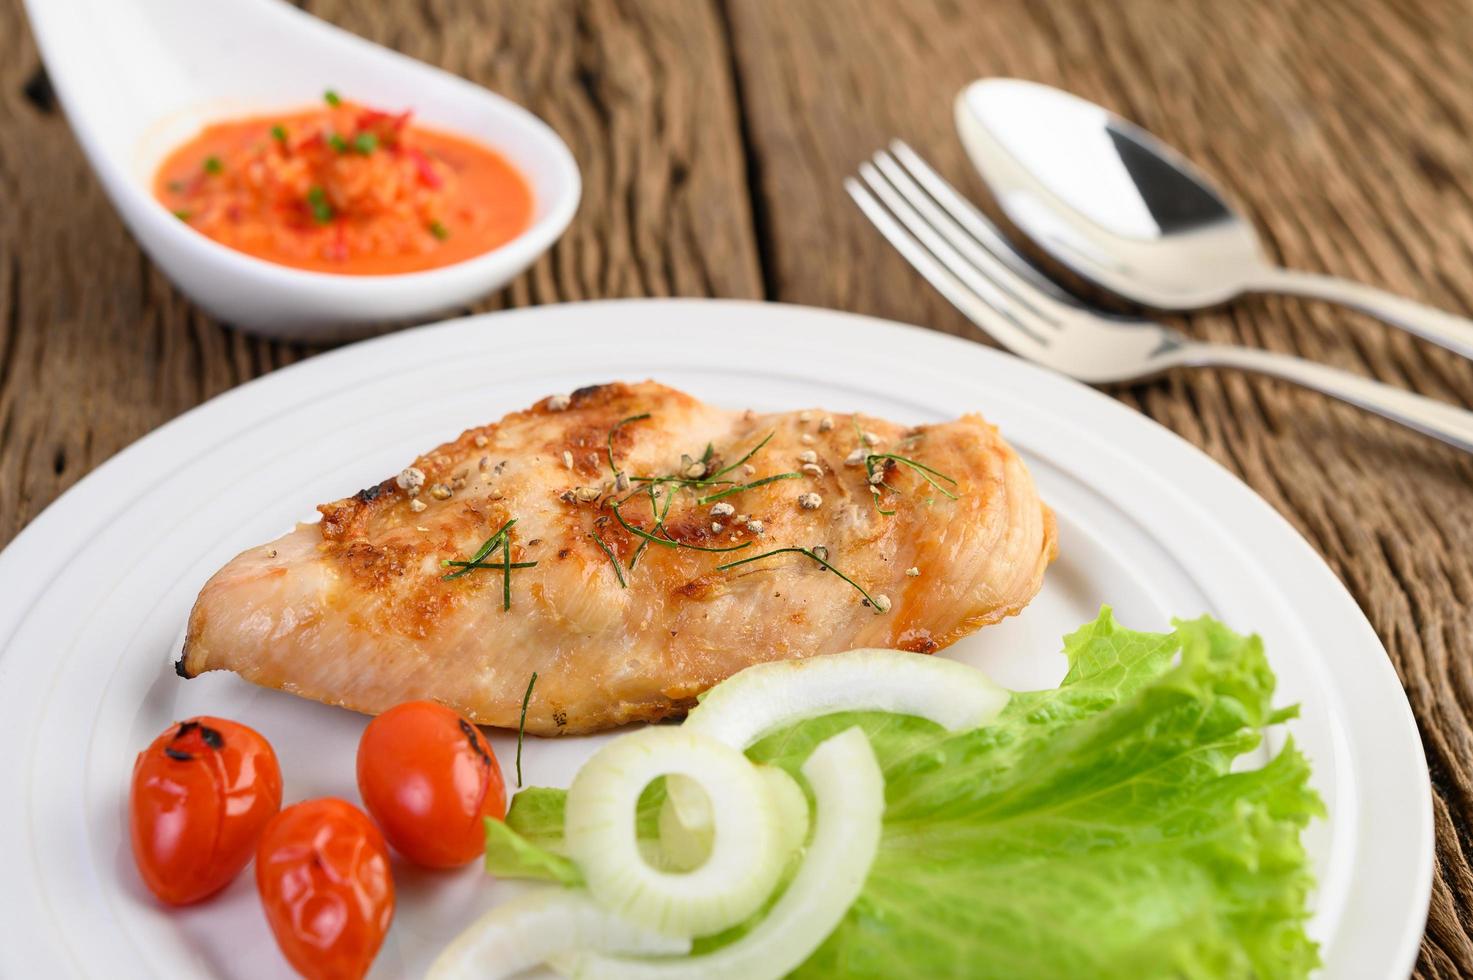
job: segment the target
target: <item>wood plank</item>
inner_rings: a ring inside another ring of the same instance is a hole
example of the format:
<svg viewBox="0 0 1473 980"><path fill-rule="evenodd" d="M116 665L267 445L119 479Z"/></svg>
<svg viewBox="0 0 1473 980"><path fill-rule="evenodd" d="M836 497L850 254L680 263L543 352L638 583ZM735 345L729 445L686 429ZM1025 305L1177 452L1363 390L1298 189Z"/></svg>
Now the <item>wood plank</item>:
<svg viewBox="0 0 1473 980"><path fill-rule="evenodd" d="M1465 94L1473 84L1473 17L1459 0L1399 5L1366 0L1289 0L1274 4L992 0L986 4L839 0L729 0L728 11L759 197L757 211L772 298L875 314L971 336L971 328L893 252L848 200L839 182L892 137L903 137L976 200L985 197L952 130L951 100L964 83L981 76L1017 76L1062 86L1134 118L1218 175L1259 221L1272 255L1293 266L1348 275L1455 310L1473 312L1473 160L1466 151L1473 113ZM1465 854L1473 823L1473 459L1346 407L1271 381L1201 370L1122 391L1120 397L1202 447L1268 499L1316 546L1366 610L1407 686L1424 737L1437 795L1438 868L1433 910L1419 965L1421 977L1473 975L1473 943L1466 912L1473 903L1473 868ZM1196 337L1263 347L1330 363L1466 405L1473 404L1473 363L1357 315L1297 301L1254 298L1227 309L1175 321Z"/></svg>
<svg viewBox="0 0 1473 980"><path fill-rule="evenodd" d="M569 142L584 174L584 199L569 233L532 270L505 290L465 311L603 297L681 295L760 296L761 285L746 189L745 167L723 26L711 5L668 0L630 5L613 2L440 0L434 3L381 5L321 0L308 8L348 29L487 85L540 113ZM184 410L245 380L309 355L314 349L261 341L228 329L193 309L143 256L101 192L52 97L17 0L0 0L0 182L6 204L0 211L0 544L8 540L58 494L113 453Z"/></svg>

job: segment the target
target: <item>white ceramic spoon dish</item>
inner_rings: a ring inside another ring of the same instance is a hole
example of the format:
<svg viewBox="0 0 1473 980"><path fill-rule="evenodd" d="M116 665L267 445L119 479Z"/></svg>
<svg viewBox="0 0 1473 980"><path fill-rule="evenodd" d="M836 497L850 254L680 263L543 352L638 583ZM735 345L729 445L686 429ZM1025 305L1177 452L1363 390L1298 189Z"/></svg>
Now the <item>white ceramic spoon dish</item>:
<svg viewBox="0 0 1473 980"><path fill-rule="evenodd" d="M419 319L469 303L508 282L547 249L565 229L578 205L581 187L577 166L565 144L546 124L508 100L467 81L339 30L278 0L26 0L30 21L53 84L82 147L127 226L171 280L217 318L266 335L295 340L324 340L353 334L373 325ZM532 223L517 239L480 256L429 271L383 276L339 276L276 265L227 248L182 224L150 193L153 174L165 155L210 122L315 104L329 87L368 104L415 110L415 120L480 141L501 153L528 178L535 199Z"/></svg>
<svg viewBox="0 0 1473 980"><path fill-rule="evenodd" d="M915 424L981 410L1025 456L1060 525L1060 552L1037 599L1019 616L945 650L1014 689L1055 685L1064 672L1059 640L1110 602L1123 624L1150 630L1204 612L1263 636L1283 703L1301 702L1303 715L1286 727L1309 758L1330 818L1313 823L1306 837L1318 882L1310 933L1322 943L1326 978L1407 976L1416 955L1429 902L1432 862L1431 794L1421 743L1396 675L1364 616L1328 567L1277 513L1208 457L1160 426L1088 387L978 344L867 318L788 306L689 300L559 305L412 330L329 353L242 386L170 423L104 464L32 523L0 558L0 841L0 977L290 977L262 917L251 868L213 900L189 910L163 910L141 886L129 853L125 816L127 779L135 753L174 720L205 712L243 720L271 739L281 759L288 802L328 793L356 801L353 755L366 718L214 673L183 683L172 670L190 605L205 578L236 553L312 516L314 504L372 484L437 442L550 394L609 379L652 377L729 408L859 410ZM489 905L514 893L473 866L456 873L417 872L395 861L398 912L373 977L421 976L434 954ZM529 785L563 785L605 737L527 740L522 767ZM515 734L490 739L511 781ZM509 336L518 337L515 369L504 358Z"/></svg>

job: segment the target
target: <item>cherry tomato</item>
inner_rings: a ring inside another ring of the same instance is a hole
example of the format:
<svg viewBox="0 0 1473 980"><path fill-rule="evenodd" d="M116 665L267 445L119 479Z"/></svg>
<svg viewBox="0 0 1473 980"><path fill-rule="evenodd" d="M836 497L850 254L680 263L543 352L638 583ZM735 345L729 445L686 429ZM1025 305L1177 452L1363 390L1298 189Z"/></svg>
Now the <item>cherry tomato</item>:
<svg viewBox="0 0 1473 980"><path fill-rule="evenodd" d="M484 853L484 817L504 819L507 798L501 770L480 730L449 708L429 700L400 703L374 719L365 729L357 753L357 775L361 798L391 844L411 861L427 867L446 868L462 865Z"/></svg>
<svg viewBox="0 0 1473 980"><path fill-rule="evenodd" d="M269 924L286 959L303 976L313 980L357 980L366 974L384 939L394 913L395 899L387 849L382 836L362 810L338 798L324 798L291 805L272 819L262 835L257 852L256 874L258 890Z"/></svg>
<svg viewBox="0 0 1473 980"><path fill-rule="evenodd" d="M263 827L280 808L282 784L277 758L268 742L253 729L224 719L202 716L177 724L162 734L136 758L132 779L130 805L131 842L136 864L147 887L161 900L176 905L198 901L220 890L238 874L251 857Z"/></svg>

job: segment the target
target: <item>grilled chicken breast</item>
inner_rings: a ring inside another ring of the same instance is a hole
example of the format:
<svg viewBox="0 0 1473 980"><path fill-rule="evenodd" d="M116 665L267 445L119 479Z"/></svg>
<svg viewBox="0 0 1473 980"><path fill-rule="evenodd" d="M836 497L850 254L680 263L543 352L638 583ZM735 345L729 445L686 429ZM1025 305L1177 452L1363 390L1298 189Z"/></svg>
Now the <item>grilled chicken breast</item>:
<svg viewBox="0 0 1473 980"><path fill-rule="evenodd" d="M396 477L320 508L321 520L237 556L207 582L192 609L179 674L229 669L256 683L372 714L418 697L441 701L481 724L515 728L531 674L537 675L525 729L538 734L580 733L683 713L701 692L751 663L876 646L930 653L1027 605L1056 549L1054 521L1017 454L978 416L910 428L875 418L811 410L768 415L719 409L655 382L605 384L550 398L424 454ZM473 558L497 531L515 520L477 568L444 564Z"/></svg>

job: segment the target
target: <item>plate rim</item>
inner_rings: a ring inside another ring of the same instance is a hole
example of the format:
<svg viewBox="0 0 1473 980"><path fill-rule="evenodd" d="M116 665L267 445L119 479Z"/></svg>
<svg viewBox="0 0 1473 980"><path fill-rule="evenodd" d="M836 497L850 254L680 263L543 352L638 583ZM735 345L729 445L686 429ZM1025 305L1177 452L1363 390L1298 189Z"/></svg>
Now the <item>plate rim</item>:
<svg viewBox="0 0 1473 980"><path fill-rule="evenodd" d="M38 592L24 589L25 583L39 578L26 559L37 551L36 544L102 490L108 479L149 454L166 448L176 434L215 419L234 402L271 386L295 387L298 374L331 371L341 362L370 356L363 352L463 329L504 328L515 320L550 315L586 315L596 323L600 308L621 307L624 316L640 307L726 307L758 317L773 316L774 307L784 316L865 323L872 329L900 332L939 351L948 348L990 360L1046 387L1062 385L1105 413L1167 445L1177 455L1185 451L1195 464L1207 463L1213 482L1231 488L1240 505L1254 509L1288 545L1292 541L1321 573L1322 587L1355 616L1348 625L1381 654L1379 665L1372 665L1378 687L1390 686L1399 696L1394 706L1420 766L1415 818L1418 864L1415 876L1408 879L1413 900L1406 910L1397 945L1384 956L1390 968L1408 975L1414 966L1430 904L1435 854L1430 776L1415 720L1390 658L1355 599L1311 545L1277 510L1217 461L1169 429L1103 393L996 350L950 334L875 317L798 305L736 300L635 298L549 305L471 315L381 336L333 350L240 384L177 416L110 457L40 512L0 554L0 589L19 584L29 601L7 603L0 611L0 680L5 676L11 639L24 621ZM133 498L138 500L158 490L156 481ZM251 429L262 423L259 410L244 425ZM1147 464L1157 473L1169 468L1154 459ZM0 909L9 903L8 895L0 887ZM75 526L67 537L78 538Z"/></svg>

